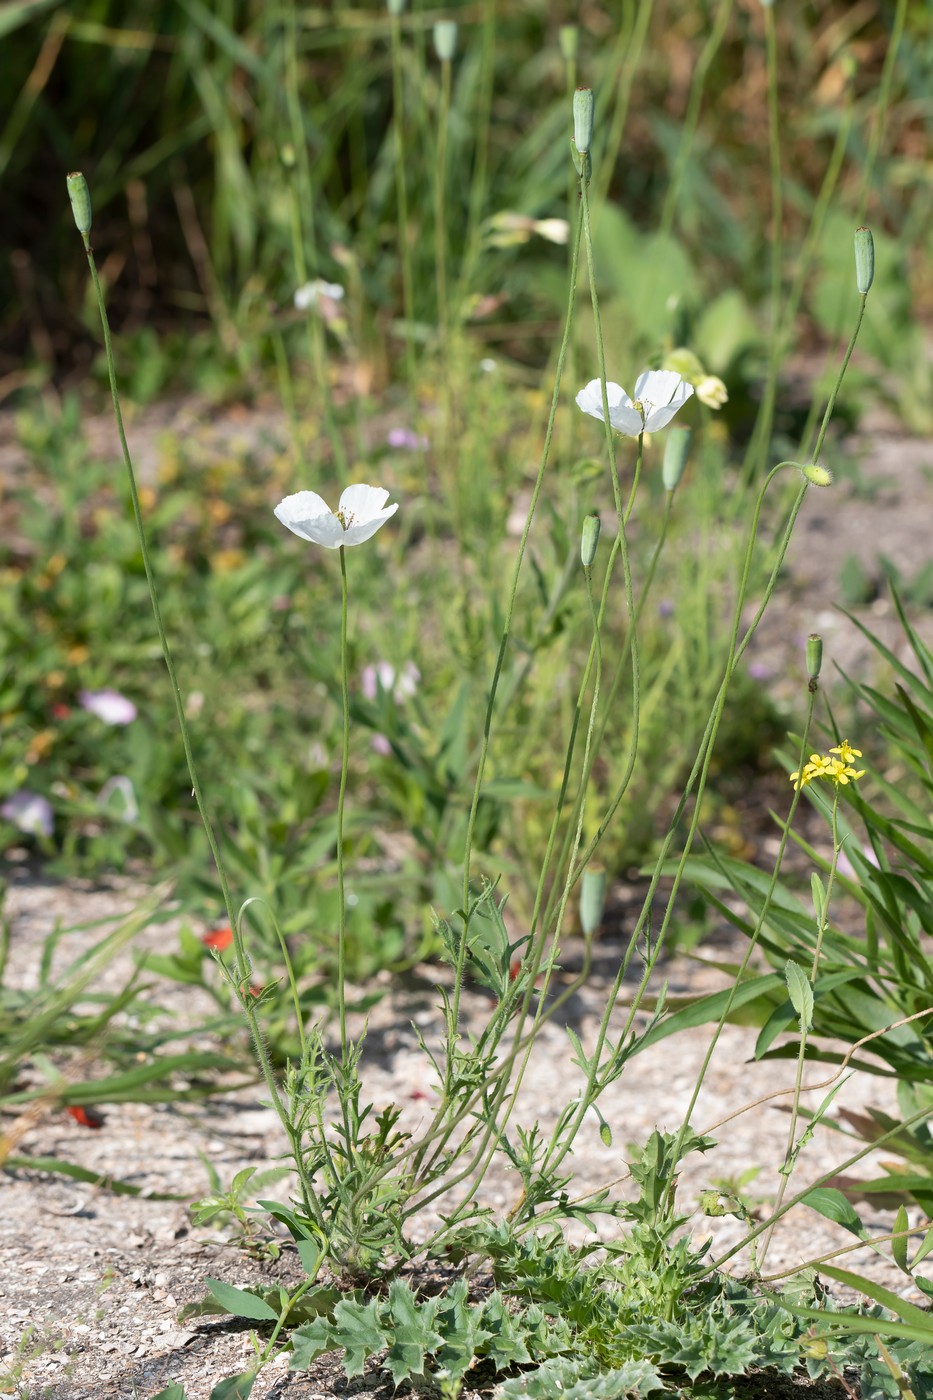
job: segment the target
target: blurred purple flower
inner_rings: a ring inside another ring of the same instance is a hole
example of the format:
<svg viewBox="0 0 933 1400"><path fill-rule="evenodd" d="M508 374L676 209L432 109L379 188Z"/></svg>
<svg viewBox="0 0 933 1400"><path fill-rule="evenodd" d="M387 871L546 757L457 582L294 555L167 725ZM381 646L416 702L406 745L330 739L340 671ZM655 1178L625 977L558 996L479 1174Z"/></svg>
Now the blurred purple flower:
<svg viewBox="0 0 933 1400"><path fill-rule="evenodd" d="M376 734L372 737L371 746L374 751L379 754L385 756L391 755L392 749L390 742L383 734Z"/></svg>
<svg viewBox="0 0 933 1400"><path fill-rule="evenodd" d="M774 673L772 669L766 662L758 660L750 663L748 669L748 673L751 678L757 681L766 681L772 678Z"/></svg>
<svg viewBox="0 0 933 1400"><path fill-rule="evenodd" d="M54 829L54 817L51 805L45 797L28 790L22 789L12 794L0 807L0 815L23 832L32 835L51 837Z"/></svg>
<svg viewBox="0 0 933 1400"><path fill-rule="evenodd" d="M110 689L105 689L98 691L81 690L78 697L81 707L108 725L126 725L132 723L137 717L137 709L134 703L117 691Z"/></svg>
<svg viewBox="0 0 933 1400"><path fill-rule="evenodd" d="M412 451L427 451L429 444L428 439L425 435L417 433L411 429L403 427L390 429L387 438L387 442L390 447Z"/></svg>

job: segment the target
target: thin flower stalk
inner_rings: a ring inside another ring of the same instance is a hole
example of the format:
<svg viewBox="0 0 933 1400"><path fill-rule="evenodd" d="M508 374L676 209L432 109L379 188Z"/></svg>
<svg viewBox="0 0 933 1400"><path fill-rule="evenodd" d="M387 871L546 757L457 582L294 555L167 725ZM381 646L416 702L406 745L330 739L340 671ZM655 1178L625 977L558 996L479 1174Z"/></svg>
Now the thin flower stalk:
<svg viewBox="0 0 933 1400"><path fill-rule="evenodd" d="M287 1133L290 1129L289 1115L282 1100L263 1037L253 998L250 994L251 966L246 950L240 921L234 904L221 848L194 757L186 715L173 658L164 625L142 516L135 471L126 436L117 383L111 336L105 301L88 232L83 230L82 236L101 323L114 414L128 481L132 509L157 632L168 676L193 792L217 871L228 922L234 933L235 958L234 987L247 1023L258 1062L275 1110ZM310 1216L321 1223L320 1207L303 1166L301 1153L295 1154L303 1202Z"/></svg>
<svg viewBox="0 0 933 1400"><path fill-rule="evenodd" d="M833 848L825 893L817 913L817 934L809 979L811 988L816 984L823 941L828 923L828 916L842 844L839 837L838 814L840 789L864 777L865 769L855 769L853 760L861 755L861 750L851 748L847 740L831 749L828 755L812 755L809 762L790 775L796 801L804 787L818 781L829 781L833 787L831 826ZM809 1030L808 1024L801 1018L795 1082L784 1161L780 1171L781 1177L772 1214L772 1227L764 1237L760 1258L762 1268L773 1238L777 1214L780 1210L799 1152L796 1139ZM789 820L784 835L789 834ZM805 740L801 752L806 751ZM773 893L773 884L768 893Z"/></svg>

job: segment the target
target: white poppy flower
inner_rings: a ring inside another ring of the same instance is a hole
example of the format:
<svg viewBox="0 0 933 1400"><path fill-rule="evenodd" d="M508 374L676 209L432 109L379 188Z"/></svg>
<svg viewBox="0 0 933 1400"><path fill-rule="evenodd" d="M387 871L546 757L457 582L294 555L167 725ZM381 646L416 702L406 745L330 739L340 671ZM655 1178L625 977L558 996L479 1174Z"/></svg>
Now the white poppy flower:
<svg viewBox="0 0 933 1400"><path fill-rule="evenodd" d="M274 514L283 525L297 535L328 548L356 545L370 538L398 509L397 503L385 508L389 493L386 489L356 483L346 488L341 495L337 513L331 511L324 500L313 491L301 491L285 498L275 507Z"/></svg>
<svg viewBox="0 0 933 1400"><path fill-rule="evenodd" d="M634 401L619 385L612 382L606 383L610 425L616 430L628 436L637 436L644 432L653 432L665 427L694 392L693 387L674 371L644 371L636 381ZM600 379L596 379L589 382L576 396L577 405L588 415L604 421Z"/></svg>

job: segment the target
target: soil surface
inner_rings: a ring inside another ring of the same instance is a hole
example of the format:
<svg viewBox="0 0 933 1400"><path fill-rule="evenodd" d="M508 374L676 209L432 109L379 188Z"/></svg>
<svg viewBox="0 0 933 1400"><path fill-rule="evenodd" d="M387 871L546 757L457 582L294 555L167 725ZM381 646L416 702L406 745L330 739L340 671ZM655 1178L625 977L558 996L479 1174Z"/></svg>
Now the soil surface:
<svg viewBox="0 0 933 1400"><path fill-rule="evenodd" d="M253 1355L248 1326L230 1319L178 1321L181 1307L204 1296L208 1276L239 1285L300 1277L296 1258L286 1247L278 1261L255 1262L218 1229L193 1227L188 1205L209 1191L209 1162L225 1186L246 1165L271 1166L283 1158L284 1135L257 1086L198 1105L107 1105L103 1126L93 1131L50 1107L0 1125L19 1156L60 1158L142 1189L135 1199L40 1171L13 1166L0 1179L0 1395L58 1400L145 1400L173 1381L183 1383L189 1400L205 1400L218 1380L247 1369ZM875 654L854 625L834 609L843 562L855 554L870 577L880 578L879 554L890 556L910 581L927 561L933 508L933 446L899 436L881 421L862 431L860 471L827 491L809 492L789 555L787 576L747 660L799 697L804 639L814 629L824 633L828 662L885 685ZM746 1190L766 1203L774 1197L787 1134L786 1105L794 1071L788 1062L753 1063L754 1030L726 1027L692 1119L699 1130L718 1124L715 1150L687 1161L680 1196L686 1207L704 1187L761 1168ZM595 1122L583 1124L573 1159L578 1194L615 1182L623 1192L628 1143L642 1144L655 1126L674 1130L682 1120L710 1032L702 1028L663 1042L635 1058L600 1102L613 1139L606 1147ZM377 1109L392 1102L403 1107L402 1127L417 1129L434 1102L433 1075L414 1032L439 1045L438 970L426 967L391 985L370 1013L365 1088ZM594 975L542 1032L520 1099L516 1121L548 1128L579 1083L565 1026L591 1046L637 892L615 889L620 933L601 942ZM141 892L127 883L106 889L56 885L14 861L5 911L11 927L9 985L34 987L42 944L59 920L67 927L126 914ZM349 1383L332 1355L305 1374L289 1374L285 1356L261 1372L252 1395L307 1400L346 1394L391 1395L391 1380L377 1368ZM851 1243L851 1237L811 1212L797 1210L780 1225L767 1257L767 1273L779 1272ZM724 986L726 976L711 964L735 959L736 947L720 942L663 965L671 997ZM847 1155L849 1142L822 1128L801 1159L793 1188L815 1181ZM158 1005L181 1026L195 1027L214 1009L201 991L173 985L158 989ZM836 1106L896 1108L889 1082L858 1073L844 1086ZM884 590L859 615L902 658L908 652ZM483 1182L479 1197L501 1215L519 1195L515 1173L498 1167ZM910 1297L904 1278L879 1255L863 1253L840 1260ZM739 1221L696 1216L696 1234L712 1234L717 1257L741 1237ZM465 1004L468 1026L481 1026L491 1007L483 993L470 991ZM101 933L84 929L64 935L57 955L64 960ZM170 924L141 932L133 948L166 946ZM880 1236L891 1228L891 1212L863 1205L863 1216ZM0 471L14 467L9 440L0 444ZM748 1112L742 1106L779 1089L786 1093ZM610 1035L621 1030L626 1008L620 1003ZM774 847L773 835L759 840L763 860ZM289 1183L281 1182L268 1193L286 1200ZM929 641L929 612L918 620ZM822 1091L804 1100L815 1108ZM871 1175L870 1157L858 1172ZM119 965L108 974L119 985Z"/></svg>

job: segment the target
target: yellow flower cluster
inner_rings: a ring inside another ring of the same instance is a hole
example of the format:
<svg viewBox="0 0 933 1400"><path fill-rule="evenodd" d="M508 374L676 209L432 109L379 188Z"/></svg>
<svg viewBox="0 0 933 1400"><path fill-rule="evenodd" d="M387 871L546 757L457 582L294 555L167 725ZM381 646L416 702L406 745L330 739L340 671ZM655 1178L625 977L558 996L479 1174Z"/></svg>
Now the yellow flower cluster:
<svg viewBox="0 0 933 1400"><path fill-rule="evenodd" d="M841 744L830 749L828 755L811 754L809 762L800 770L789 775L796 791L818 778L826 778L838 785L846 785L863 777L866 770L857 770L854 766L854 759L862 757L862 751L852 747L846 739Z"/></svg>

